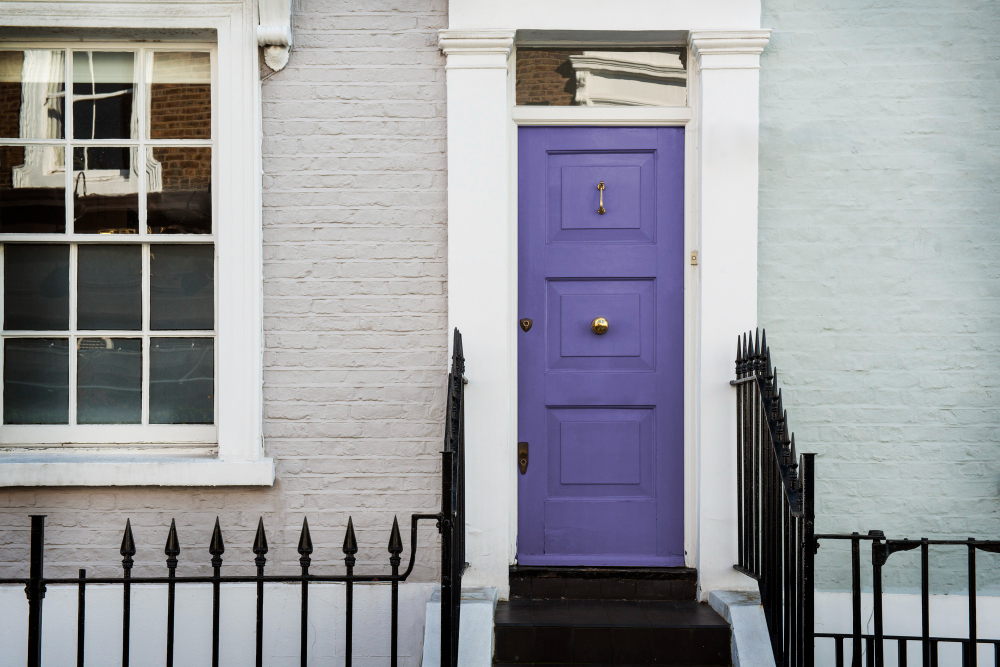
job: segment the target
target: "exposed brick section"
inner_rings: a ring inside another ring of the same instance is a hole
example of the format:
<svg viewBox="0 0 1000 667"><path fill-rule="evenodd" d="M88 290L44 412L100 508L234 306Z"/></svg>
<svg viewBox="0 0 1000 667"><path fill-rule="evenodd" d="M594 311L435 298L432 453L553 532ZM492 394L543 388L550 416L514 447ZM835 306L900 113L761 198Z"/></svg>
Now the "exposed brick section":
<svg viewBox="0 0 1000 667"><path fill-rule="evenodd" d="M310 518L314 571L343 567L341 547L348 514L357 528L359 572L385 566L392 515L397 514L408 546L408 514L438 509L447 361L445 89L444 60L437 47L437 30L447 25L446 0L302 0L295 8L295 47L285 71L263 70L264 210L265 447L277 462L277 481L272 489L7 489L0 491L0 572L21 572L27 553L29 513L49 514L47 572L72 572L85 565L92 576L114 571L125 518L130 516L138 549L136 571L162 570L163 548L171 516L177 518L182 570L206 564L212 524L219 514L226 543L225 561L252 564L251 548L258 515L264 515L270 544L269 567L297 568L295 548L303 516ZM432 525L424 525L425 542L415 575L418 581L435 577L438 537Z"/></svg>
<svg viewBox="0 0 1000 667"><path fill-rule="evenodd" d="M572 105L575 98L576 83L568 57L583 51L534 49L519 49L517 53L516 70L516 103L520 105L542 105L565 106Z"/></svg>
<svg viewBox="0 0 1000 667"><path fill-rule="evenodd" d="M1000 533L1000 455L1000 124L996 123L1000 94L1000 4L986 0L962 0L947 4L893 0L869 6L808 0L765 0L762 26L775 29L761 66L759 315L780 366L784 396L800 451L817 451L818 529L824 532L881 529L893 537L949 535L997 538ZM963 589L964 551L932 561L931 585L943 589ZM818 554L822 586L846 587L850 569L831 573L832 563L849 564L848 551L827 545ZM980 558L980 583L996 582L1000 572L982 573L990 558ZM900 562L919 562L902 554Z"/></svg>

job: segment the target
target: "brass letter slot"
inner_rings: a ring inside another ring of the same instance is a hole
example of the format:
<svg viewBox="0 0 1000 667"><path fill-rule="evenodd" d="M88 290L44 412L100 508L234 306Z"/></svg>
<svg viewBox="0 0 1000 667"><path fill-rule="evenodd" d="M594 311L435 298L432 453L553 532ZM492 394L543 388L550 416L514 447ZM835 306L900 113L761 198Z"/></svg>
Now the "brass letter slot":
<svg viewBox="0 0 1000 667"><path fill-rule="evenodd" d="M519 470L522 475L526 474L528 463L528 450L529 446L528 442L518 442L518 464Z"/></svg>

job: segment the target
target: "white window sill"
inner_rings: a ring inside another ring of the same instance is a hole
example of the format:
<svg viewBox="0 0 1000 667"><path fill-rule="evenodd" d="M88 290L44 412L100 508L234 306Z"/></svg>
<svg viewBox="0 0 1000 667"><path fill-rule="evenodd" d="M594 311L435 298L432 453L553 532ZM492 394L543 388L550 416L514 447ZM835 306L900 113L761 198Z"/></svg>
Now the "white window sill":
<svg viewBox="0 0 1000 667"><path fill-rule="evenodd" d="M274 459L266 458L255 461L221 461L217 459L191 458L160 458L112 459L96 456L19 456L0 457L0 487L75 486L272 486L274 481Z"/></svg>

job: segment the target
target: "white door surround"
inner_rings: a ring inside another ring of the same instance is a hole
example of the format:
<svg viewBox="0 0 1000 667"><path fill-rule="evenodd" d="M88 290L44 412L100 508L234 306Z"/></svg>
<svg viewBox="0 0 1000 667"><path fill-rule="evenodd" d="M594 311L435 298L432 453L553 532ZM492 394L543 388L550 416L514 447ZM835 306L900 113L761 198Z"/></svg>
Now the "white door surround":
<svg viewBox="0 0 1000 667"><path fill-rule="evenodd" d="M736 1L707 3L711 21L689 6L655 28L687 35L690 79L688 107L658 108L570 107L514 107L513 71L516 29L601 30L601 10L594 1L540 3L520 0L492 3L450 0L451 28L440 32L440 45L447 58L449 326L462 330L469 380L466 390L467 478L467 586L497 586L502 600L508 594L508 568L516 556L517 318L516 126L520 124L685 125L687 129L685 240L688 254L697 250L697 264L685 268L685 543L687 564L698 569L702 598L712 589L745 589L750 581L732 569L736 556L735 396L728 383L734 372L735 335L757 325L758 67L770 31L759 29L759 3ZM608 29L648 31L665 9L646 0L622 0ZM747 26L740 30L689 30L697 25ZM559 25L569 16L574 25Z"/></svg>

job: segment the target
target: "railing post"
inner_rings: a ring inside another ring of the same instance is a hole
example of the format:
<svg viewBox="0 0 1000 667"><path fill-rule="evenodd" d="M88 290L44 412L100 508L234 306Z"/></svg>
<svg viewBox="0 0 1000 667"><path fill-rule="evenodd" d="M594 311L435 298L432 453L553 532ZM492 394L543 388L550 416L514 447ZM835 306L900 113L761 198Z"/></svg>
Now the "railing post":
<svg viewBox="0 0 1000 667"><path fill-rule="evenodd" d="M815 658L814 654L815 634L815 557L818 546L815 535L814 453L804 453L802 457L802 470L804 542L803 567L803 615L804 667L813 667Z"/></svg>
<svg viewBox="0 0 1000 667"><path fill-rule="evenodd" d="M45 586L43 582L44 548L44 535L45 515L31 515L29 580L25 590L29 606L27 660L27 667L41 667L42 609L42 601L45 595Z"/></svg>

